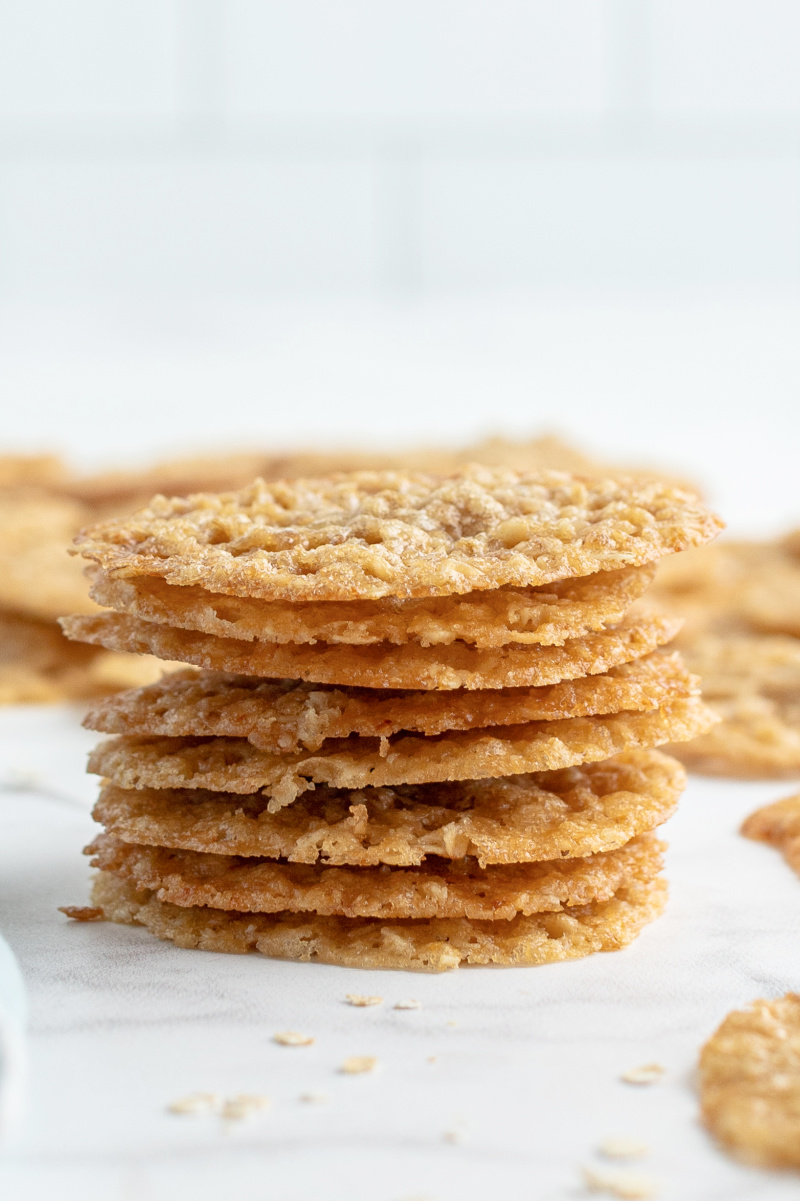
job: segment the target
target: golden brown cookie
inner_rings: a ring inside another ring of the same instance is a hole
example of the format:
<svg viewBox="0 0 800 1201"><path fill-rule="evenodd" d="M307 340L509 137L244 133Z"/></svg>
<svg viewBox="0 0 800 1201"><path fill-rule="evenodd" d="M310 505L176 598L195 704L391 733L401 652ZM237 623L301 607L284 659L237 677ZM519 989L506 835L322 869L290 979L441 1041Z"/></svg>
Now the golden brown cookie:
<svg viewBox="0 0 800 1201"><path fill-rule="evenodd" d="M602 672L646 655L670 640L680 627L680 619L643 615L624 619L618 626L568 641L563 647L509 646L484 651L462 643L434 648L378 644L364 647L322 644L290 645L251 643L180 630L116 613L64 618L60 624L69 638L119 651L152 654L159 658L188 663L201 668L272 679L292 679L369 688L443 690L543 686Z"/></svg>
<svg viewBox="0 0 800 1201"><path fill-rule="evenodd" d="M65 464L57 456L51 455L0 454L0 488L45 487L58 486L69 478Z"/></svg>
<svg viewBox="0 0 800 1201"><path fill-rule="evenodd" d="M81 564L69 555L68 550L75 534L87 516L86 510L73 502L35 489L0 490L0 607L37 618L53 619L66 612L94 613L98 608L89 598Z"/></svg>
<svg viewBox="0 0 800 1201"><path fill-rule="evenodd" d="M0 704L47 703L74 700L96 699L118 690L158 679L166 665L147 656L132 656L104 651L96 647L75 644L65 638L57 624L0 611Z"/></svg>
<svg viewBox="0 0 800 1201"><path fill-rule="evenodd" d="M91 864L156 894L156 899L184 907L200 906L243 912L312 912L323 916L368 917L386 919L466 918L483 921L511 920L519 913L553 912L608 900L625 884L653 879L661 869L664 844L648 833L613 851L589 857L542 863L503 865L480 868L474 860L428 860L416 868L362 868L324 867L282 863L129 844L102 834L86 852L94 855Z"/></svg>
<svg viewBox="0 0 800 1201"><path fill-rule="evenodd" d="M326 741L317 753L274 754L253 746L247 739L217 738L155 738L123 736L100 743L89 755L88 770L126 788L193 788L245 794L261 792L270 798L268 810L273 813L319 783L344 790L476 779L564 769L577 764L607 759L624 751L686 740L709 728L716 719L698 698L687 698L648 713L631 713L467 731L454 731L428 738L408 734L381 741L356 737Z"/></svg>
<svg viewBox="0 0 800 1201"><path fill-rule="evenodd" d="M617 950L631 942L645 925L661 914L666 898L666 884L660 879L626 885L611 900L558 913L518 916L510 921L475 922L465 918L416 922L290 914L242 914L204 908L183 908L165 903L108 873L98 874L91 897L109 921L144 925L155 935L183 947L235 953L257 952L271 957L376 969L445 970L464 964L530 966L582 957L595 952Z"/></svg>
<svg viewBox="0 0 800 1201"><path fill-rule="evenodd" d="M754 1001L746 1010L731 1012L701 1050L699 1062L701 1111L705 1123L726 1149L746 1162L771 1168L800 1168L800 995L790 993L778 999Z"/></svg>
<svg viewBox="0 0 800 1201"><path fill-rule="evenodd" d="M652 596L662 605L688 619L681 639L687 643L690 637L706 633L729 634L753 632L800 635L800 564L787 541L739 541L723 540L664 561L659 570Z"/></svg>
<svg viewBox="0 0 800 1201"><path fill-rule="evenodd" d="M794 795L762 807L752 813L742 824L741 833L746 837L767 843L782 852L787 863L800 875L800 795Z"/></svg>
<svg viewBox="0 0 800 1201"><path fill-rule="evenodd" d="M355 645L416 643L423 647L463 641L480 648L500 647L510 643L562 646L565 641L619 621L633 602L643 594L655 574L655 564L556 582L535 589L497 588L460 596L401 600L293 602L222 596L198 586L176 587L155 576L113 579L96 568L91 569L91 597L99 604L159 624L235 639L281 643L340 643Z"/></svg>
<svg viewBox="0 0 800 1201"><path fill-rule="evenodd" d="M79 552L115 577L156 575L175 585L200 585L211 592L293 602L442 596L504 586L531 587L566 578L650 563L667 554L709 541L722 525L693 495L659 482L586 480L559 473L525 473L470 466L447 478L400 472L360 472L347 476L271 484L259 481L238 493L198 494L186 499L155 497L150 507L129 518L100 523L78 537Z"/></svg>
<svg viewBox="0 0 800 1201"><path fill-rule="evenodd" d="M683 651L690 668L701 677L703 696L723 721L693 742L675 748L675 753L694 770L708 774L747 778L778 778L800 776L800 640L784 636L748 635L707 635L693 640Z"/></svg>
<svg viewBox="0 0 800 1201"><path fill-rule="evenodd" d="M649 711L672 700L699 694L699 682L686 671L678 654L655 653L604 674L538 688L473 691L400 691L338 688L289 680L277 681L213 672L179 671L144 689L119 694L95 707L84 720L85 727L111 734L162 736L222 736L247 738L254 746L276 753L319 748L324 740L357 734L366 737L388 737L404 730L432 736L446 731L554 720L625 711Z"/></svg>
<svg viewBox="0 0 800 1201"><path fill-rule="evenodd" d="M415 866L431 855L451 859L473 856L481 866L585 856L615 849L664 822L674 811L685 784L685 772L678 762L654 750L628 752L612 759L555 772L462 782L344 791L320 787L277 813L268 814L266 798L191 790L122 789L110 783L103 786L93 817L123 841L222 854L286 859L293 863L370 866L383 864Z"/></svg>

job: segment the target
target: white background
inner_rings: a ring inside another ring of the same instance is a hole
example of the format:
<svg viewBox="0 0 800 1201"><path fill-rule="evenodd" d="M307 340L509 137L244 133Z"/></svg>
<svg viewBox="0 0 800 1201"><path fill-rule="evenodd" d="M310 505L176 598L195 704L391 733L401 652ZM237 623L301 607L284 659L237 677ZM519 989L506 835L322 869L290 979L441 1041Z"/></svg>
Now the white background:
<svg viewBox="0 0 800 1201"><path fill-rule="evenodd" d="M343 0L4 0L0 5L0 386L3 443L24 449L49 443L90 467L209 446L464 441L490 430L522 435L556 427L597 452L665 464L703 481L736 530L773 530L800 519L795 480L800 424L800 6L789 0Z"/></svg>

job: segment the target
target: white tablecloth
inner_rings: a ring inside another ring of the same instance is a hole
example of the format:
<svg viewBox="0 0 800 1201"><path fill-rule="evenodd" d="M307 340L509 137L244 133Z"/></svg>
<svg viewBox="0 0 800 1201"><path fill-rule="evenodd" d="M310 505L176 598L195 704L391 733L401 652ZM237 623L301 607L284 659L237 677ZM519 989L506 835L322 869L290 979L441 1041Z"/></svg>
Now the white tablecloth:
<svg viewBox="0 0 800 1201"><path fill-rule="evenodd" d="M731 1007L800 987L800 882L772 849L741 839L736 828L749 810L792 791L791 785L693 780L668 832L671 899L666 914L626 951L535 969L465 970L437 976L350 970L179 950L134 927L68 923L56 906L85 903L89 871L80 851L94 831L88 812L97 784L80 769L92 736L78 728L76 711L57 707L0 711L0 829L0 924L21 963L29 994L30 1089L23 1127L0 1159L0 1196L11 1201L222 1201L239 1196L260 1201L486 1201L554 1201L582 1196L581 1166L602 1166L595 1148L607 1136L630 1136L647 1142L652 1154L634 1169L660 1179L666 1201L776 1201L798 1195L798 1177L743 1169L718 1152L698 1124L693 1076L698 1048ZM179 1117L167 1112L167 1103L194 1091L268 1094L272 1109L228 1128L215 1116ZM623 1084L621 1071L654 1060L667 1069L662 1082L644 1088ZM336 1069L350 1055L377 1056L374 1074L348 1077ZM279 1047L271 1035L290 1028L315 1037L311 1047ZM347 992L382 995L384 1005L360 1010L344 1003ZM420 1010L395 1010L396 1000L419 999ZM310 1091L328 1099L311 1103L299 1098Z"/></svg>

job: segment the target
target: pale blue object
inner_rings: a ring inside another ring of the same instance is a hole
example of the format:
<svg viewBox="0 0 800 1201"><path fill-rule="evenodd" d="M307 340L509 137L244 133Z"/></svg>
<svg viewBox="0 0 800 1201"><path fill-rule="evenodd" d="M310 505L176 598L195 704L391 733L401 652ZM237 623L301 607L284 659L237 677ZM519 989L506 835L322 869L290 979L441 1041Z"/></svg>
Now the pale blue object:
<svg viewBox="0 0 800 1201"><path fill-rule="evenodd" d="M27 1004L22 976L16 959L6 941L0 935L0 1141L5 1141L11 1133L21 1113L25 1093L26 1075L25 1029L27 1018Z"/></svg>

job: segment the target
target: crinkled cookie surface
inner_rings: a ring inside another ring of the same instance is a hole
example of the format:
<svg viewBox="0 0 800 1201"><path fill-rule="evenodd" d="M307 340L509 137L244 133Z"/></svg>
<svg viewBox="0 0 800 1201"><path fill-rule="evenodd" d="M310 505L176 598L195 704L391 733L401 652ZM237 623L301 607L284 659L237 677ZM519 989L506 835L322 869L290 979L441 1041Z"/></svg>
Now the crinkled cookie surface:
<svg viewBox="0 0 800 1201"><path fill-rule="evenodd" d="M293 864L129 844L102 834L86 852L93 854L92 865L156 893L158 900L186 907L199 906L243 912L311 912L326 916L423 919L465 917L475 920L511 920L519 913L554 912L610 899L625 883L652 879L661 869L664 844L651 834L644 834L619 849L587 857L539 863L479 867L475 860L433 860L412 868L354 868Z"/></svg>
<svg viewBox="0 0 800 1201"><path fill-rule="evenodd" d="M661 914L666 898L666 883L660 878L644 882L630 881L611 900L556 913L520 915L510 921L475 922L468 919L436 919L418 922L319 916L315 914L246 914L203 908L183 908L164 902L109 873L101 872L95 880L92 899L108 920L146 926L155 936L185 947L232 953L257 952L271 957L377 969L440 971L458 967L461 963L479 965L530 966L582 957L596 952L617 950L631 942L646 924Z"/></svg>
<svg viewBox="0 0 800 1201"><path fill-rule="evenodd" d="M581 479L562 473L528 473L469 466L446 478L403 472L359 472L326 480L305 480L268 484L260 480L240 492L168 499L160 496L133 517L103 522L85 531L78 539L80 553L97 563L111 576L157 575L176 585L200 585L208 591L273 600L344 600L440 596L508 585L530 588L555 580L645 564L712 539L722 526L719 520L691 494L658 481Z"/></svg>
<svg viewBox="0 0 800 1201"><path fill-rule="evenodd" d="M155 576L115 579L93 568L91 596L99 604L159 624L234 639L298 644L318 642L357 645L418 643L422 648L462 641L480 648L500 647L510 643L557 645L620 620L632 603L643 594L655 575L655 564L569 579L530 589L508 588L486 589L460 596L407 599L302 602L274 601L221 595L197 586L174 586Z"/></svg>
<svg viewBox="0 0 800 1201"><path fill-rule="evenodd" d="M377 741L358 737L326 741L317 753L275 754L259 749L243 738L154 738L123 736L101 743L89 756L88 769L125 788L195 788L242 794L261 792L270 798L268 809L273 813L319 783L344 790L475 779L556 770L591 761L601 761L628 750L690 739L718 721L697 697L674 701L651 712L629 713L463 731L451 731L430 738L402 734L380 746Z"/></svg>
<svg viewBox="0 0 800 1201"><path fill-rule="evenodd" d="M181 630L117 613L62 618L60 623L68 638L113 650L155 655L161 659L188 663L205 669L273 679L292 679L378 689L482 689L546 685L598 673L647 655L670 640L681 625L680 619L651 615L630 615L616 626L567 641L563 646L536 647L512 645L484 650L462 643L424 649L416 644L355 646L336 644L291 644L255 643Z"/></svg>
<svg viewBox="0 0 800 1201"><path fill-rule="evenodd" d="M678 653L655 653L601 674L537 688L482 690L407 691L341 688L292 680L278 681L206 671L178 671L147 687L118 694L93 708L83 721L84 727L112 734L179 737L218 736L247 738L254 746L276 753L318 749L326 739L351 736L386 738L405 730L433 736L454 729L468 729L632 711L650 711L674 699L699 695L699 682L686 671Z"/></svg>
<svg viewBox="0 0 800 1201"><path fill-rule="evenodd" d="M282 858L294 863L370 866L383 864L412 867L431 855L453 860L472 855L480 865L562 859L612 850L664 822L674 811L687 779L681 764L655 750L627 752L611 759L558 771L491 779L358 790L335 790L322 785L276 813L268 813L266 797L187 789L124 789L106 782L94 810L94 818L118 838L129 842L230 855Z"/></svg>

